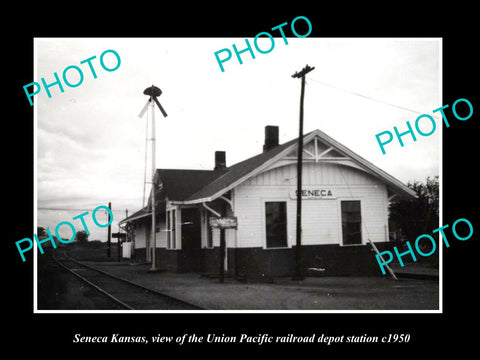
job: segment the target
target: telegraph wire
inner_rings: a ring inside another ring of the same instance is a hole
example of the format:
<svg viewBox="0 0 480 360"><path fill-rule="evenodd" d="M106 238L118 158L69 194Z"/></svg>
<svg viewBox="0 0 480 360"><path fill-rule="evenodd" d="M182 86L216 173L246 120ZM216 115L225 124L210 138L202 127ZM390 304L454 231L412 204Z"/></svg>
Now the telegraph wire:
<svg viewBox="0 0 480 360"><path fill-rule="evenodd" d="M54 208L38 207L37 210L43 210L62 211L93 211L93 209L85 209L67 208ZM109 209L112 211L120 211L125 212L126 209Z"/></svg>
<svg viewBox="0 0 480 360"><path fill-rule="evenodd" d="M321 84L338 90L358 96L363 98L390 106L407 111L421 115L422 115L426 114L404 107L394 104L390 103L380 100L358 93L349 90L343 89L338 87L312 78L307 79ZM438 115L429 115L431 116L438 119Z"/></svg>

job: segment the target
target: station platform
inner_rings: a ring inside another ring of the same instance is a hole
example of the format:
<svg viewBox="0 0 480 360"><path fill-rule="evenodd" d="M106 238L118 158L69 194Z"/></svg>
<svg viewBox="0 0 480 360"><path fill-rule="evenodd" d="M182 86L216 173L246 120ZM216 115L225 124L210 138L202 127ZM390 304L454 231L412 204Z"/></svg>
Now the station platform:
<svg viewBox="0 0 480 360"><path fill-rule="evenodd" d="M412 278L400 275L401 271L405 274L412 273L412 268L394 269L399 276L397 281L387 275L375 277L308 277L300 281L285 277L253 282L241 282L226 276L224 283L219 283L218 278L202 276L196 273L174 273L163 271L150 271L151 265L125 261L120 262L100 261L83 261L88 264L110 273L209 310L228 311L260 311L264 312L277 311L364 311L387 310L439 310L439 283L434 271L426 269L415 269L417 275L422 273L429 276Z"/></svg>

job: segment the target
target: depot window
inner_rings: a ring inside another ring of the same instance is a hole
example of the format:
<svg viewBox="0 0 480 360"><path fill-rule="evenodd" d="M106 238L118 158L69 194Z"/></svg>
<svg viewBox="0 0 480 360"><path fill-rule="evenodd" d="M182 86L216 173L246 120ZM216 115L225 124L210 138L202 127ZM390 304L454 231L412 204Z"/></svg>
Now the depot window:
<svg viewBox="0 0 480 360"><path fill-rule="evenodd" d="M287 225L286 202L265 202L266 243L266 247L269 248L283 247L287 247Z"/></svg>
<svg viewBox="0 0 480 360"><path fill-rule="evenodd" d="M362 244L361 223L361 210L360 201L341 201L342 225L342 239L343 245L357 245Z"/></svg>

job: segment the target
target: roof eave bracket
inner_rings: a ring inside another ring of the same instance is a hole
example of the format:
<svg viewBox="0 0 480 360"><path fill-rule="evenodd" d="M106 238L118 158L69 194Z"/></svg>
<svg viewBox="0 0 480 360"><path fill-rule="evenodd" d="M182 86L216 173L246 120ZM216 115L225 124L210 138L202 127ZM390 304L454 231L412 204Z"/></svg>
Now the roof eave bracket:
<svg viewBox="0 0 480 360"><path fill-rule="evenodd" d="M205 202L202 203L202 204L204 208L212 213L219 218L221 218L222 217L220 213L217 212L205 204Z"/></svg>

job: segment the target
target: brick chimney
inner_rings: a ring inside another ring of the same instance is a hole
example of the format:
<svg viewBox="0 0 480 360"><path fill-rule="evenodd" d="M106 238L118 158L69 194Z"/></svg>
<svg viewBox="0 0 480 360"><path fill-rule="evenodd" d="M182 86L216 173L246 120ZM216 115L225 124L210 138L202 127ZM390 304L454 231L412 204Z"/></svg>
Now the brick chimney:
<svg viewBox="0 0 480 360"><path fill-rule="evenodd" d="M224 151L215 151L215 165L214 170L221 170L226 168L226 152Z"/></svg>
<svg viewBox="0 0 480 360"><path fill-rule="evenodd" d="M265 128L265 141L263 147L263 152L265 152L274 148L279 145L279 127L277 126L267 125Z"/></svg>

